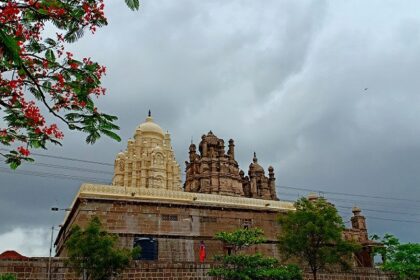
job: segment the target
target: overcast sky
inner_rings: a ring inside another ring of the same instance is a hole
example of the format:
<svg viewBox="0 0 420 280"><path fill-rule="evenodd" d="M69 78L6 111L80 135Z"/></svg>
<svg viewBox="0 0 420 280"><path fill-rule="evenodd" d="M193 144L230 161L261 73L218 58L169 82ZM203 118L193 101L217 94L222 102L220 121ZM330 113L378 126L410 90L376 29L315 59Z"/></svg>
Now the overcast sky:
<svg viewBox="0 0 420 280"><path fill-rule="evenodd" d="M349 220L352 205L360 206L367 217L369 233L393 233L404 241L420 242L420 93L420 3L416 1L255 1L141 1L140 12L132 12L121 1L106 1L109 25L92 36L88 33L70 48L78 57L89 56L107 66L108 74L103 81L108 93L98 101L104 111L120 116L122 143L103 138L94 146L86 145L82 134L65 132L64 146L60 148L51 147L45 154L113 164L115 155L126 147L126 140L132 136L137 125L144 121L149 107L156 122L171 133L173 146L183 171L191 138L196 144L202 134L211 130L226 141L233 137L240 167L246 171L255 150L261 164L266 168L271 164L275 169L280 199L293 200L309 192L298 188L324 191L324 195L339 207L345 222ZM52 205L64 208L70 205L82 181L111 182L113 166L86 163L36 156L36 162L43 164L53 164L55 168L38 165L24 165L18 172L27 170L77 176L69 179L23 175L0 169L0 251L14 249L29 256L48 255L51 226L61 224L65 212L50 212ZM86 172L64 169L56 165L84 168ZM336 192L369 196L365 197L332 194Z"/></svg>

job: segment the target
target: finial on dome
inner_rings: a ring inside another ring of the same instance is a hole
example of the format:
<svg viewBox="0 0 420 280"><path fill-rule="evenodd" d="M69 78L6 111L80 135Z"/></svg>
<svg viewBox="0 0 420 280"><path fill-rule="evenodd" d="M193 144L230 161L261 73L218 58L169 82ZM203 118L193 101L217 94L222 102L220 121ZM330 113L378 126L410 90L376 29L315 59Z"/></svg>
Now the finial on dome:
<svg viewBox="0 0 420 280"><path fill-rule="evenodd" d="M151 110L149 109L148 113L148 117L151 117Z"/></svg>
<svg viewBox="0 0 420 280"><path fill-rule="evenodd" d="M253 162L256 163L258 161L256 156L256 152L254 152Z"/></svg>
<svg viewBox="0 0 420 280"><path fill-rule="evenodd" d="M360 214L361 210L359 207L355 206L352 208L352 211L354 215L354 216L358 216Z"/></svg>

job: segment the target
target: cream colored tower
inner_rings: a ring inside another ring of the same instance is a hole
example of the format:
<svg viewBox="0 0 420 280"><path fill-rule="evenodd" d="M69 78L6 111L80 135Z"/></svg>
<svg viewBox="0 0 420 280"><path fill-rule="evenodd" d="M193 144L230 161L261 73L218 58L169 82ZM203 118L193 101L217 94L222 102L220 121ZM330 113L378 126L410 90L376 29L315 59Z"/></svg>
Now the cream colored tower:
<svg viewBox="0 0 420 280"><path fill-rule="evenodd" d="M129 139L128 142L127 150L118 154L115 161L113 183L113 185L120 186L140 188L156 188L181 191L181 183L180 166L176 161L172 147L169 133L164 133L161 127L154 122L149 110L149 114L145 122L139 125L136 130L134 135L134 139Z"/></svg>

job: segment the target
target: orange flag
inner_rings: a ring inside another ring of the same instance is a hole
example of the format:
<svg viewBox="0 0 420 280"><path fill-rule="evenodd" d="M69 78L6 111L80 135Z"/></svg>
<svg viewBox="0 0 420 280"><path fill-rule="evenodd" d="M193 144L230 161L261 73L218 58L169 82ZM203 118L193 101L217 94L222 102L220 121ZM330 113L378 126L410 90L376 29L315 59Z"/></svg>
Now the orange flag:
<svg viewBox="0 0 420 280"><path fill-rule="evenodd" d="M199 257L201 263L203 263L206 257L206 249L205 245L203 241L200 241Z"/></svg>

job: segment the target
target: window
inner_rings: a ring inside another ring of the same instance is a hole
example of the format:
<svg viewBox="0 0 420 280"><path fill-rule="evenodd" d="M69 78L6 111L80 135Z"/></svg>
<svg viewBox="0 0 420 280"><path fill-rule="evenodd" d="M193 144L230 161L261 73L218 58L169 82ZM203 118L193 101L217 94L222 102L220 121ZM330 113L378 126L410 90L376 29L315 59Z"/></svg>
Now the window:
<svg viewBox="0 0 420 280"><path fill-rule="evenodd" d="M252 219L240 219L240 224L242 228L247 229L251 228L252 226Z"/></svg>
<svg viewBox="0 0 420 280"><path fill-rule="evenodd" d="M176 215L170 215L164 214L161 216L161 220L164 221L178 221L178 216Z"/></svg>
<svg viewBox="0 0 420 280"><path fill-rule="evenodd" d="M157 260L158 258L158 240L154 238L150 237L137 237L135 238L134 239L134 247L139 246L141 249L141 254L135 259L140 260Z"/></svg>

